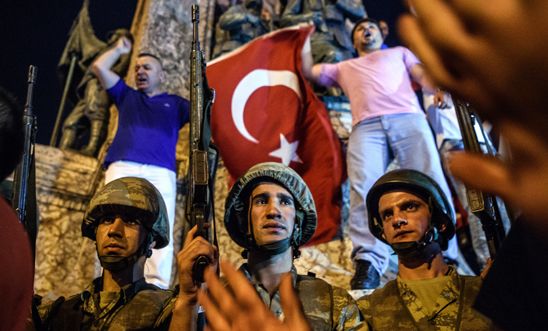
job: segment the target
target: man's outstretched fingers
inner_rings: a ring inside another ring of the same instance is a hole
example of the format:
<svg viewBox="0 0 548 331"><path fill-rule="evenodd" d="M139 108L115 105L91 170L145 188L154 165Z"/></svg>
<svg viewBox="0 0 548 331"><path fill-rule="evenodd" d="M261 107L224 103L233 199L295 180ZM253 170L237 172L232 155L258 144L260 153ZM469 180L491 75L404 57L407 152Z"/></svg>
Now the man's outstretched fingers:
<svg viewBox="0 0 548 331"><path fill-rule="evenodd" d="M236 269L229 263L225 261L221 261L221 267L224 274L232 290L236 299L239 304L245 307L252 307L255 305L265 305L259 298L255 290L249 282L241 272Z"/></svg>
<svg viewBox="0 0 548 331"><path fill-rule="evenodd" d="M204 274L204 278L207 285L208 292L209 298L213 300L224 316L225 319L230 323L231 318L234 316L237 303L236 300L230 292L220 280L211 267L208 267Z"/></svg>
<svg viewBox="0 0 548 331"><path fill-rule="evenodd" d="M446 161L451 173L465 184L480 190L498 195L504 198L509 196L512 185L508 171L503 162L494 157L471 153L463 152L452 152ZM474 168L474 172L469 170Z"/></svg>
<svg viewBox="0 0 548 331"><path fill-rule="evenodd" d="M202 289L198 291L198 301L203 308L205 312L207 319L207 324L208 329L213 330L219 331L224 330L230 330L230 324L225 318L224 314L220 311L215 302L210 297L206 290Z"/></svg>

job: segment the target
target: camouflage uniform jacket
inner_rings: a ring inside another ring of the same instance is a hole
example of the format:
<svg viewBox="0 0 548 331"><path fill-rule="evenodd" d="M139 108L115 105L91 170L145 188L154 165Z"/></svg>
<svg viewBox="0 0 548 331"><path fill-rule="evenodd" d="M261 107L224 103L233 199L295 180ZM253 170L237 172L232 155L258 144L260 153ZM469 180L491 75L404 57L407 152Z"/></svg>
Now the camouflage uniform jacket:
<svg viewBox="0 0 548 331"><path fill-rule="evenodd" d="M421 306L417 304L417 295L403 283L396 280L389 281L383 288L376 290L370 295L359 298L358 304L368 326L372 330L492 330L492 324L488 319L472 308L474 302L481 285L481 278L476 276L460 276L452 267L449 272L450 280L443 290L435 305L438 309L429 316L421 310ZM444 309L454 302L458 305L456 316L445 313ZM419 321L415 321L411 312L412 310L416 315L423 316Z"/></svg>
<svg viewBox="0 0 548 331"><path fill-rule="evenodd" d="M36 330L162 330L167 330L169 326L169 319L170 315L165 313L164 309L169 300L173 295L172 291L162 290L155 286L147 283L143 278L121 289L117 294L117 298L111 302L103 310L99 306L99 290L101 286L101 278L96 278L88 289L81 293L65 299L61 297L52 303L39 308L41 322L35 323Z"/></svg>
<svg viewBox="0 0 548 331"><path fill-rule="evenodd" d="M360 312L355 302L347 292L343 289L335 287L320 279L310 276L298 275L294 267L291 271L295 288L297 289L299 297L303 305L304 311L307 318L311 324L313 330L317 331L322 330L361 330L364 326ZM281 308L279 292L277 290L272 297L265 288L260 284L256 280L252 275L247 264L243 264L240 269L253 285L262 300L278 318L283 319L283 313Z"/></svg>

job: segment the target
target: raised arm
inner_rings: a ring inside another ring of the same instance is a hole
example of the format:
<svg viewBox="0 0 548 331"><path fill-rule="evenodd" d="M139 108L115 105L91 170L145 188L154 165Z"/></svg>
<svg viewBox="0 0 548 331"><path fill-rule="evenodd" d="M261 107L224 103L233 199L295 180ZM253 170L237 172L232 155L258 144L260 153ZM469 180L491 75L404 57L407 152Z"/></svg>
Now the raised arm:
<svg viewBox="0 0 548 331"><path fill-rule="evenodd" d="M302 61L302 68L304 76L310 81L320 85L319 79L321 72L321 64L314 65L314 63L311 51L310 36L309 36L304 43L303 48L301 53Z"/></svg>
<svg viewBox="0 0 548 331"><path fill-rule="evenodd" d="M131 41L125 37L121 37L116 43L114 47L111 48L99 56L93 63L91 69L96 76L99 80L102 86L106 89L108 89L115 85L120 78L115 72L111 70L111 69L121 56L130 52L132 47Z"/></svg>

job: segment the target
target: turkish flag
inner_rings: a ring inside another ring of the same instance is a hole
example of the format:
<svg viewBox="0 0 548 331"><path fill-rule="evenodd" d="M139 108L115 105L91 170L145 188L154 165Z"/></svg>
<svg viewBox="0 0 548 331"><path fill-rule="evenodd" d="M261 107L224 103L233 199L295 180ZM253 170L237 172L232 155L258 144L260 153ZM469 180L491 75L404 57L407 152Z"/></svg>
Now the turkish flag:
<svg viewBox="0 0 548 331"><path fill-rule="evenodd" d="M216 90L216 97L211 116L212 135L230 175L237 178L253 165L267 161L284 163L297 171L304 179L312 192L318 213L318 228L309 244L329 241L337 234L340 223L341 185L346 176L340 142L330 123L327 111L302 74L301 65L301 51L304 43L313 28L307 25L282 29L257 38L234 51L212 61L207 66L207 75L210 86Z"/></svg>

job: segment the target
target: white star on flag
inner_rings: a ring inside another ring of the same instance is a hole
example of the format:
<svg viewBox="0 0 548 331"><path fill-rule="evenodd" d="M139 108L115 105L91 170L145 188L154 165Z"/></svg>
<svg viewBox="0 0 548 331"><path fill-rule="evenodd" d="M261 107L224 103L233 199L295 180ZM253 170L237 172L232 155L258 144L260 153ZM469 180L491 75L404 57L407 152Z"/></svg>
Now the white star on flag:
<svg viewBox="0 0 548 331"><path fill-rule="evenodd" d="M289 166L290 162L294 161L295 162L303 163L297 154L297 150L299 142L298 140L294 142L289 143L284 135L280 133L280 148L271 152L269 155L270 156L282 159L281 160L284 165Z"/></svg>

